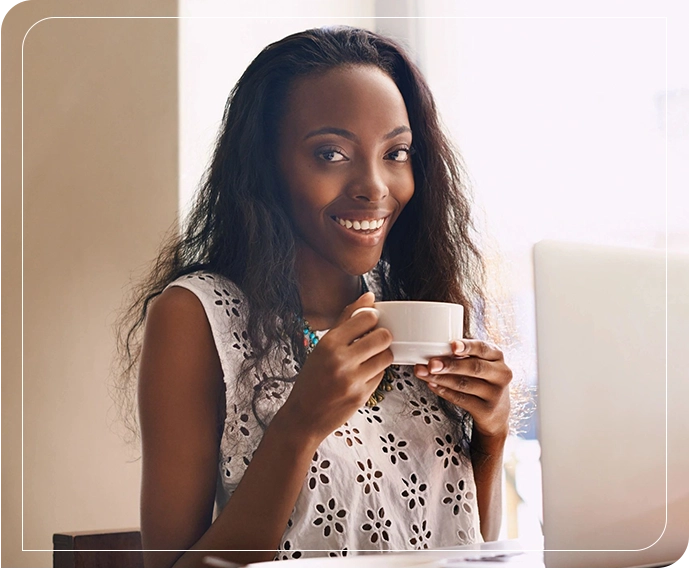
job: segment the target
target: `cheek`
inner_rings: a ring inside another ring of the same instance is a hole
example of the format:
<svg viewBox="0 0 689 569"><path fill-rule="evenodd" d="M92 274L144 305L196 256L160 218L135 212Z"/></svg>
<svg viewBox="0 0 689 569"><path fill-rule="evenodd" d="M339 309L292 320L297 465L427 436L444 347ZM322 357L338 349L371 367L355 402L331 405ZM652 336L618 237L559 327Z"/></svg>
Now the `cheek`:
<svg viewBox="0 0 689 569"><path fill-rule="evenodd" d="M283 190L291 211L297 217L304 214L309 207L313 191L312 186L312 178L309 174L308 170L305 171L293 163L292 167L283 168Z"/></svg>
<svg viewBox="0 0 689 569"><path fill-rule="evenodd" d="M311 177L304 177L291 180L288 192L289 206L289 210L292 217L296 224L301 227L302 231L308 232L320 224L323 209L328 205L329 196L324 185L319 183Z"/></svg>
<svg viewBox="0 0 689 569"><path fill-rule="evenodd" d="M410 201L414 194L415 188L415 183L413 174L410 169L403 182L400 184L398 196L397 200L403 208Z"/></svg>
<svg viewBox="0 0 689 569"><path fill-rule="evenodd" d="M331 203L341 195L342 182L331 175L324 175L315 168L306 167L295 173L298 174L290 179L290 200L296 213L298 208L304 209L301 216L316 216Z"/></svg>
<svg viewBox="0 0 689 569"><path fill-rule="evenodd" d="M298 186L294 187L290 193L292 206L294 213L302 217L307 217L314 214L322 208L322 197L317 190L318 186L314 187L309 181L305 181Z"/></svg>

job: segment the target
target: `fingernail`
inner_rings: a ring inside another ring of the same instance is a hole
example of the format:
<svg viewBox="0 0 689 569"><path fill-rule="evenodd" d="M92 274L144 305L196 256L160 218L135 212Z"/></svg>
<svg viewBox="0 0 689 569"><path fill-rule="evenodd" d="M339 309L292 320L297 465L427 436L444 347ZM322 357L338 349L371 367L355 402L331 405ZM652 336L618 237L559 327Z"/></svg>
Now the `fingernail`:
<svg viewBox="0 0 689 569"><path fill-rule="evenodd" d="M430 382L428 384L431 388L435 388L434 389L438 387L438 384Z"/></svg>
<svg viewBox="0 0 689 569"><path fill-rule="evenodd" d="M436 373L440 372L443 368L443 364L440 362L436 360L435 360L430 363L429 368L431 373Z"/></svg>
<svg viewBox="0 0 689 569"><path fill-rule="evenodd" d="M463 342L459 341L456 342L455 353L458 355L462 353L466 350L466 346Z"/></svg>
<svg viewBox="0 0 689 569"><path fill-rule="evenodd" d="M416 375L420 377L424 377L428 376L428 370L424 367L420 367L416 373Z"/></svg>

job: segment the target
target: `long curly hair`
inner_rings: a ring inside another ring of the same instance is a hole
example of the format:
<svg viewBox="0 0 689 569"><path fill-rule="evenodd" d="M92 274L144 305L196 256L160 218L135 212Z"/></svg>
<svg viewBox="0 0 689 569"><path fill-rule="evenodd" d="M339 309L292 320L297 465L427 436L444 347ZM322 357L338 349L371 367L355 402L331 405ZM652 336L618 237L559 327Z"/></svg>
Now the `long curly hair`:
<svg viewBox="0 0 689 569"><path fill-rule="evenodd" d="M460 303L465 307L465 336L471 337L484 327L486 299L484 292L485 270L472 223L468 179L459 155L444 134L431 92L418 68L400 45L390 39L367 30L345 27L309 29L289 36L266 47L248 67L229 95L210 166L205 174L183 231L174 233L164 245L147 279L134 292L133 299L119 325L119 344L122 366L117 386L128 412L123 413L132 433L138 434L135 407L136 372L141 351L141 332L151 302L175 279L198 270L213 272L231 280L243 291L249 306L247 329L252 351L238 379L250 395L259 424L266 425L258 410L263 390L255 387L256 382L281 375L286 383L293 381L294 370L264 371L270 352L287 341L299 366L306 358L301 322L302 308L295 268L295 237L277 164L276 131L284 112L289 87L300 78L344 66L375 66L391 77L403 97L414 138L411 160L416 191L390 231L380 261L374 270L385 299L406 299ZM439 405L458 427L463 444L469 441L471 426L469 414L439 398Z"/></svg>

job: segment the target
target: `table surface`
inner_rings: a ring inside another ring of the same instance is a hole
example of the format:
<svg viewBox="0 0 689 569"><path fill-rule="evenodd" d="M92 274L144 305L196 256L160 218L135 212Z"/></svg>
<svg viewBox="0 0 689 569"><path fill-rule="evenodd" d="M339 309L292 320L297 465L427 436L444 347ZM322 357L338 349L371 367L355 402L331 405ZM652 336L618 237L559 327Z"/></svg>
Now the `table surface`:
<svg viewBox="0 0 689 569"><path fill-rule="evenodd" d="M320 567L324 568L337 567L366 567L370 568L401 567L409 568L442 567L501 567L505 568L530 567L544 567L543 546L542 540L527 542L520 540L507 540L432 550L400 552L375 553L345 557L316 557L251 564L247 567L263 568L292 567Z"/></svg>

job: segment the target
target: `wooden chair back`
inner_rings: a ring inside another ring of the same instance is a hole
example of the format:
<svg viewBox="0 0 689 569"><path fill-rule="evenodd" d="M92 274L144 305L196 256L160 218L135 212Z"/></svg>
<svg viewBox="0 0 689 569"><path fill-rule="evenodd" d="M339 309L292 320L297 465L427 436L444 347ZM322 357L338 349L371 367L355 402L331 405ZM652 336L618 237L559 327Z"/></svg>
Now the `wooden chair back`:
<svg viewBox="0 0 689 569"><path fill-rule="evenodd" d="M60 568L68 567L72 568L95 567L119 567L123 568L138 567L143 567L143 559L141 536L139 529L125 529L123 530L110 530L83 532L57 533L53 535L53 567Z"/></svg>

